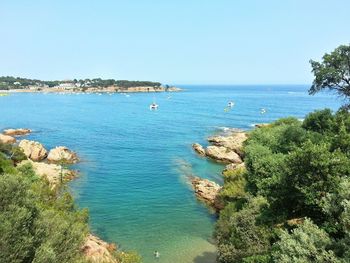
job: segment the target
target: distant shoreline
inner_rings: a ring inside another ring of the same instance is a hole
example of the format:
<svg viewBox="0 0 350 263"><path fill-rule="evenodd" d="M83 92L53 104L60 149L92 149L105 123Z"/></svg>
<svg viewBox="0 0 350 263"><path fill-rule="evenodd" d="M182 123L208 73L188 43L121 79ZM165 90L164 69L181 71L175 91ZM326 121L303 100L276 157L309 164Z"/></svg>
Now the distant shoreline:
<svg viewBox="0 0 350 263"><path fill-rule="evenodd" d="M127 88L115 87L99 88L101 87L92 87L85 89L78 89L80 88L75 89L53 88L49 88L27 89L18 89L0 90L0 93L141 93L172 92L179 92L184 90L176 87L168 87L170 88L160 87L155 88L153 87L131 87Z"/></svg>

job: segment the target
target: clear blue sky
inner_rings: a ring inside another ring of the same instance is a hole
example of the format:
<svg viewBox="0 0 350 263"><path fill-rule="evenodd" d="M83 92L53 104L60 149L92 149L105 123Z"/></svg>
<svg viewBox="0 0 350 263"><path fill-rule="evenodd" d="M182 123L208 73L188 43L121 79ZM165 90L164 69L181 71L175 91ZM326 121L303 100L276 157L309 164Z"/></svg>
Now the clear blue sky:
<svg viewBox="0 0 350 263"><path fill-rule="evenodd" d="M350 43L350 0L344 0L159 0L101 0L97 1L81 0L40 1L34 0L0 0L0 75L11 75L50 80L55 79L90 78L95 77L136 80L156 80L165 83L246 84L301 83L309 83L313 80L308 62L310 58L320 59L323 53L330 51L339 45Z"/></svg>

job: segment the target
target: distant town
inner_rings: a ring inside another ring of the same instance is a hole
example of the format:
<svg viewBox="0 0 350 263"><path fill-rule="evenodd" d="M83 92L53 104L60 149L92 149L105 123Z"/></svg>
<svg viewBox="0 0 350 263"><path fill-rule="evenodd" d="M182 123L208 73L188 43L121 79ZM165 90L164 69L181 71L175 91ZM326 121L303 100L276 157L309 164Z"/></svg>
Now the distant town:
<svg viewBox="0 0 350 263"><path fill-rule="evenodd" d="M25 92L145 92L180 91L180 89L169 85L163 85L159 82L145 81L138 81L120 80L96 78L92 79L83 79L63 80L47 81L8 76L0 77L0 90L4 91Z"/></svg>

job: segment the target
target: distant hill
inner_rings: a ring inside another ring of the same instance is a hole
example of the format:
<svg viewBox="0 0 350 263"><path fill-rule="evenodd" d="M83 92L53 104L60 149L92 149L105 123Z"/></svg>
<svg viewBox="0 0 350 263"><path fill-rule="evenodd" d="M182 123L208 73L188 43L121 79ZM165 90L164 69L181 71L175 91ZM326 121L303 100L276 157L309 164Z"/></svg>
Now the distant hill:
<svg viewBox="0 0 350 263"><path fill-rule="evenodd" d="M128 89L126 88L139 87L152 87L156 89L161 87L161 83L157 82L145 81L131 81L125 80L103 79L99 78L89 79L59 80L51 81L47 81L8 76L0 77L0 90L21 89L28 89L32 87L41 88L48 88L68 85L79 88L100 87L100 88L109 87L113 86Z"/></svg>

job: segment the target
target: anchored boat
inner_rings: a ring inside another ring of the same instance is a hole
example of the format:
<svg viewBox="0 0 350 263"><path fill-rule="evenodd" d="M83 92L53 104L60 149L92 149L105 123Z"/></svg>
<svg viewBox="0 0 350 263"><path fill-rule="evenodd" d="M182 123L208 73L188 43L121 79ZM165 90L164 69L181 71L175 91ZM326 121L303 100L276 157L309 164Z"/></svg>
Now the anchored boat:
<svg viewBox="0 0 350 263"><path fill-rule="evenodd" d="M234 102L230 101L227 106L231 108L235 105Z"/></svg>
<svg viewBox="0 0 350 263"><path fill-rule="evenodd" d="M153 103L149 106L150 110L154 110L158 109L159 105L155 103Z"/></svg>

